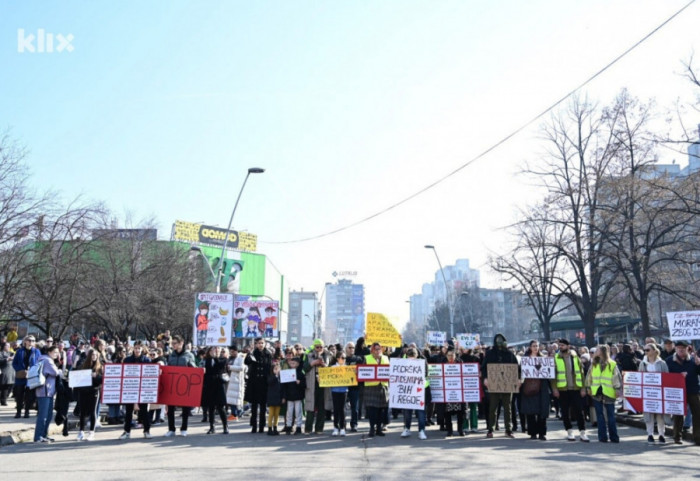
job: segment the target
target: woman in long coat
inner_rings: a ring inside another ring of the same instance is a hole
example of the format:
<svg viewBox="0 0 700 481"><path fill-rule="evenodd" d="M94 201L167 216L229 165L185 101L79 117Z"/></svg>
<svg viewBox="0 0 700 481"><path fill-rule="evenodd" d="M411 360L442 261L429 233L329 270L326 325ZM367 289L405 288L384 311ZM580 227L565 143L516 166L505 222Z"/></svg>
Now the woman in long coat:
<svg viewBox="0 0 700 481"><path fill-rule="evenodd" d="M239 353L235 346L231 348L231 355L228 362L228 369L230 374L230 378L226 392L227 402L232 407L231 414L233 416L232 420L236 420L242 411L244 403L245 381L245 377L246 367L244 363L245 353Z"/></svg>
<svg viewBox="0 0 700 481"><path fill-rule="evenodd" d="M216 410L222 422L223 428L223 434L228 434L227 420L224 409L226 402L226 394L225 381L222 376L227 370L227 360L219 358L219 347L212 346L207 349L204 361L204 366L205 370L202 397L202 406L207 409L210 428L207 434L215 434L215 425L214 411Z"/></svg>
<svg viewBox="0 0 700 481"><path fill-rule="evenodd" d="M244 363L248 368L248 379L245 391L245 400L251 403L251 419L252 433L263 432L266 424L267 383L269 373L271 372L272 358L271 354L265 347L265 340L259 337L255 339L255 348L252 353L245 357Z"/></svg>
<svg viewBox="0 0 700 481"><path fill-rule="evenodd" d="M550 403L551 391L549 379L525 379L521 388L521 413L527 415L527 431L531 439L535 439L546 440L547 426L547 420L550 410ZM525 354L526 357L535 358L541 358L543 357L539 350L539 344L537 340L532 340Z"/></svg>

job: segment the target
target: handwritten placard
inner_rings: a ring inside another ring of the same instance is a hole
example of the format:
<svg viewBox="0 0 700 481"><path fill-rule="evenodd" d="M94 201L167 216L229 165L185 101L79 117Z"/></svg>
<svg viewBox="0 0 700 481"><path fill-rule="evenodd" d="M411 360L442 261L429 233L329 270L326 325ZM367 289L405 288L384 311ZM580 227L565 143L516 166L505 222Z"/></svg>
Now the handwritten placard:
<svg viewBox="0 0 700 481"><path fill-rule="evenodd" d="M320 387L334 387L357 386L357 374L355 366L337 366L321 368L318 368L319 384Z"/></svg>
<svg viewBox="0 0 700 481"><path fill-rule="evenodd" d="M552 357L531 357L527 356L521 358L521 365L522 377L528 379L528 378L541 379L555 379L555 359Z"/></svg>
<svg viewBox="0 0 700 481"><path fill-rule="evenodd" d="M488 364L488 391L494 393L515 393L519 391L520 387L520 383L518 375L518 364L508 364L494 363L492 364Z"/></svg>

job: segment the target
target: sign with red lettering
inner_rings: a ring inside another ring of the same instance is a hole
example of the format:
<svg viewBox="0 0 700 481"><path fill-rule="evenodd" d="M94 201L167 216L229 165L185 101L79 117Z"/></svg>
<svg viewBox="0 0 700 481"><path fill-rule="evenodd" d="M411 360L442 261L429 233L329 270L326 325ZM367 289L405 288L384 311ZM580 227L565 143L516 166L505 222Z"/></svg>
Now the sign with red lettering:
<svg viewBox="0 0 700 481"><path fill-rule="evenodd" d="M459 403L480 402L481 398L480 375L480 367L478 363L428 364L428 378L430 382L431 396L432 403Z"/></svg>
<svg viewBox="0 0 700 481"><path fill-rule="evenodd" d="M170 406L193 407L201 406L204 370L203 368L199 368L172 366L162 366L162 370L160 378L158 398L158 403Z"/></svg>
<svg viewBox="0 0 700 481"><path fill-rule="evenodd" d="M652 413L676 415L685 415L686 401L686 390L685 379L681 373L642 372L633 372L623 371L623 387L624 405L626 409L639 413Z"/></svg>
<svg viewBox="0 0 700 481"><path fill-rule="evenodd" d="M106 404L157 403L159 379L159 365L155 364L106 364L104 369L102 389L102 403Z"/></svg>

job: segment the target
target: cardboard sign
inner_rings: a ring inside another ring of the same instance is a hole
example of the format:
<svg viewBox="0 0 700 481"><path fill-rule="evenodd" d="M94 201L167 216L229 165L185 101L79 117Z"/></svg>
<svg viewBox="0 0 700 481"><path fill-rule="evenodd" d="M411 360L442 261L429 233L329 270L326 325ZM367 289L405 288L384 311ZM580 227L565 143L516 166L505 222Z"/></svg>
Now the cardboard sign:
<svg viewBox="0 0 700 481"><path fill-rule="evenodd" d="M162 372L160 380L158 402L162 404L170 406L191 407L196 407L201 406L204 370L203 368L197 368L173 366L162 366Z"/></svg>
<svg viewBox="0 0 700 481"><path fill-rule="evenodd" d="M280 382L283 383L287 383L294 382L298 379L296 375L297 373L296 369L285 369L280 371Z"/></svg>
<svg viewBox="0 0 700 481"><path fill-rule="evenodd" d="M425 410L425 361L421 359L411 359L391 358L390 363L389 392L389 407L398 409Z"/></svg>
<svg viewBox="0 0 700 481"><path fill-rule="evenodd" d="M359 364L355 366L357 370L357 380L360 382L388 382L389 378L390 365L365 365Z"/></svg>
<svg viewBox="0 0 700 481"><path fill-rule="evenodd" d="M157 403L159 394L160 365L156 364L107 364L104 371L102 389L102 400L103 404Z"/></svg>
<svg viewBox="0 0 700 481"><path fill-rule="evenodd" d="M442 331L427 331L427 340L428 344L433 345L439 345L441 346L445 344L447 340L447 333Z"/></svg>
<svg viewBox="0 0 700 481"><path fill-rule="evenodd" d="M686 390L685 379L681 373L639 372L632 372L624 371L623 376L623 387L624 405L626 409L638 413L642 412L675 415L685 415L686 401Z"/></svg>
<svg viewBox="0 0 700 481"><path fill-rule="evenodd" d="M521 369L523 378L548 379L555 379L555 359L548 357L528 357L521 357Z"/></svg>
<svg viewBox="0 0 700 481"><path fill-rule="evenodd" d="M379 342L382 346L401 347L402 345L402 339L399 332L383 314L375 313L367 313L366 324L366 345L371 346L372 343Z"/></svg>
<svg viewBox="0 0 700 481"><path fill-rule="evenodd" d="M355 366L334 366L332 367L318 368L319 383L319 387L333 387L356 386L358 381L357 374Z"/></svg>
<svg viewBox="0 0 700 481"><path fill-rule="evenodd" d="M82 370L74 370L69 372L69 388L85 387L92 386L92 369L84 369Z"/></svg>
<svg viewBox="0 0 700 481"><path fill-rule="evenodd" d="M459 403L480 402L481 398L480 373L480 368L478 363L446 363L442 364L428 364L428 378L430 382L431 396L432 403Z"/></svg>
<svg viewBox="0 0 700 481"><path fill-rule="evenodd" d="M503 364L495 363L493 364L488 364L488 391L494 393L514 393L519 392L520 387L520 383L518 375L518 364Z"/></svg>
<svg viewBox="0 0 700 481"><path fill-rule="evenodd" d="M671 339L675 341L678 340L693 340L700 339L700 311L681 311L679 312L667 312L667 317Z"/></svg>
<svg viewBox="0 0 700 481"><path fill-rule="evenodd" d="M458 345L463 348L468 349L473 349L480 346L480 334L463 333L456 336Z"/></svg>

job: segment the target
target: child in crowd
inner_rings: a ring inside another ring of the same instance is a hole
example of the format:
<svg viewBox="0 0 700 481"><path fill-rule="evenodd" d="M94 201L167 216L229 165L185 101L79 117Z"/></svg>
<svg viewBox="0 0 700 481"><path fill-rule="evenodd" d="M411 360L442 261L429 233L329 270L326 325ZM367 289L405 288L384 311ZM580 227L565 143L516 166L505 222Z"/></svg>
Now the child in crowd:
<svg viewBox="0 0 700 481"><path fill-rule="evenodd" d="M345 407L348 388L346 385L341 387L332 387L331 391L333 407L333 413L334 429L331 436L346 436L346 430ZM346 357L344 351L340 350L335 355L336 363L334 367L345 367Z"/></svg>
<svg viewBox="0 0 700 481"><path fill-rule="evenodd" d="M277 428L281 406L284 401L282 394L282 386L280 380L280 363L273 363L271 370L272 371L268 378L267 407L268 405L268 435L279 435Z"/></svg>
<svg viewBox="0 0 700 481"><path fill-rule="evenodd" d="M285 427L284 431L290 436L294 423L296 419L296 426L295 435L302 435L303 414L302 409L302 402L305 396L306 386L306 379L302 369L300 360L297 356L288 361L290 369L296 370L296 381L282 384L282 396L287 404Z"/></svg>

